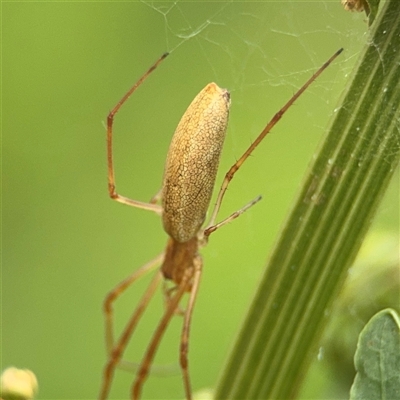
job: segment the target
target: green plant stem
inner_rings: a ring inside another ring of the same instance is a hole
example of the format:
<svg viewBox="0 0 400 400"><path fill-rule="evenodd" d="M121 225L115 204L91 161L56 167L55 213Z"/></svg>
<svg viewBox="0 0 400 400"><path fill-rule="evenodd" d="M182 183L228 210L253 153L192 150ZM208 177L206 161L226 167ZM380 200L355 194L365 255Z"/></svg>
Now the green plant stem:
<svg viewBox="0 0 400 400"><path fill-rule="evenodd" d="M327 310L337 294L366 234L399 160L400 133L400 0L388 0L375 22L371 41L366 46L353 79L326 137L305 181L299 197L275 247L262 280L216 392L215 399L286 399L295 397L305 375L327 319Z"/></svg>

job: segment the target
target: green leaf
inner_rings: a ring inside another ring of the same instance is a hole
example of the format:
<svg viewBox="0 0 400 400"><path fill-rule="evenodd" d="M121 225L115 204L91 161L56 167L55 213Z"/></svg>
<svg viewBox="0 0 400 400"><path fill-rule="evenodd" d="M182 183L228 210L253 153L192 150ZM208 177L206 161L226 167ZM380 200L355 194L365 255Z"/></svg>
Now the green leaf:
<svg viewBox="0 0 400 400"><path fill-rule="evenodd" d="M400 321L398 316L394 310L387 309L378 313L369 321L360 334L354 361L357 372L355 380L350 393L350 400L376 400L380 399L385 400L400 399Z"/></svg>
<svg viewBox="0 0 400 400"><path fill-rule="evenodd" d="M304 183L301 192L269 260L267 268L216 392L215 399L286 399L296 397L327 321L326 312L341 288L348 270L353 262L398 163L400 154L400 0L389 0L385 4L375 22L371 37L361 56L359 64L334 120Z"/></svg>

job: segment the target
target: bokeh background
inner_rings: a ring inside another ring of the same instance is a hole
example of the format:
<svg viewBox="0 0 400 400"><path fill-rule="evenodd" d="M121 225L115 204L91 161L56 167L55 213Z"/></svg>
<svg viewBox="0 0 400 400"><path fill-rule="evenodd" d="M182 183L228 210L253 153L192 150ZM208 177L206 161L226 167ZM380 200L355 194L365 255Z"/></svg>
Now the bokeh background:
<svg viewBox="0 0 400 400"><path fill-rule="evenodd" d="M165 50L172 53L134 95L117 117L115 125L115 154L117 189L122 195L145 201L158 191L161 183L164 160L173 131L188 104L203 86L212 80L231 91L232 101L230 120L218 181L288 98L340 46L346 51L294 106L233 179L220 213L221 219L262 193L263 200L233 223L214 233L204 253L204 271L193 321L189 352L193 390L214 387L253 295L269 253L328 124L368 34L365 15L345 12L338 1L229 2L133 2L11 2L2 4L2 164L3 168L2 205L3 218L2 267L2 368L12 365L33 370L39 379L40 399L96 399L105 359L102 307L103 296L119 281L160 252L167 241L159 219L151 213L114 203L108 198L105 141L106 115L123 94ZM178 399L184 397L178 366L178 342L181 319L174 319L157 356L157 371L149 378L144 391L144 399ZM391 186L371 230L397 235L399 186L397 177ZM135 335L125 358L138 362L163 308L158 294ZM327 372L330 358L320 356L303 397L308 398L338 398ZM121 329L148 281L144 279L133 287L116 305L117 330ZM134 372L117 371L111 398L127 398Z"/></svg>

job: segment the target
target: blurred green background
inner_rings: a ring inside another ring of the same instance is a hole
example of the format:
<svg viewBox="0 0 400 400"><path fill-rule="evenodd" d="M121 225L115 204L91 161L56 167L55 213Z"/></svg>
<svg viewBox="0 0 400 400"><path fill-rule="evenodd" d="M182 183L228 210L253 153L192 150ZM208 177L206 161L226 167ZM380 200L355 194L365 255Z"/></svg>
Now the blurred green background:
<svg viewBox="0 0 400 400"><path fill-rule="evenodd" d="M113 202L108 198L105 143L105 121L108 112L135 81L165 50L172 53L118 114L115 125L115 153L117 188L120 194L146 202L159 189L168 144L179 119L194 96L211 80L231 90L232 102L230 121L218 181L294 91L338 48L345 47L343 54L292 108L236 176L229 189L220 213L220 220L261 193L263 200L233 223L214 234L204 252L204 271L193 321L189 352L193 390L214 387L259 279L268 254L340 96L368 34L365 15L345 12L338 1L299 1L250 3L234 2L136 2L2 3L3 186L2 301L2 368L12 365L33 370L39 379L40 399L91 399L97 397L105 358L102 307L103 297L115 284L161 251L167 239L157 216ZM178 399L184 397L178 366L178 341L181 319L176 317L161 345L156 364L172 364L175 374L161 368L160 376L151 376L144 389L145 399ZM162 310L162 300L158 295L134 337L126 357L137 363ZM373 228L395 233L398 229L398 179L392 185ZM135 285L116 305L117 329L122 327L148 280ZM118 371L110 397L127 399L133 373ZM325 384L322 378L309 384L308 398L321 398Z"/></svg>

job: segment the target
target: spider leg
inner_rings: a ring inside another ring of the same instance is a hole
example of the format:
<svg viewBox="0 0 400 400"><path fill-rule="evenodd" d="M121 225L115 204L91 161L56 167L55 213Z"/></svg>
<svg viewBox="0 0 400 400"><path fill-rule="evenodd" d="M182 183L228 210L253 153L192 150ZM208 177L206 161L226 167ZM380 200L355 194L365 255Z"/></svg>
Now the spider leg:
<svg viewBox="0 0 400 400"><path fill-rule="evenodd" d="M113 132L113 127L114 117L122 106L129 98L133 93L154 70L166 57L169 53L164 53L146 73L135 83L116 105L109 114L107 118L107 151L108 173L108 187L109 195L112 199L124 204L135 207L152 211L160 215L162 210L161 206L151 202L147 203L130 199L126 197L119 195L116 190L113 160L112 144Z"/></svg>
<svg viewBox="0 0 400 400"><path fill-rule="evenodd" d="M221 227L225 225L238 217L259 201L260 201L262 197L258 196L250 202L240 209L236 211L226 218L220 222L214 225L207 227L204 231L204 236L207 237Z"/></svg>
<svg viewBox="0 0 400 400"><path fill-rule="evenodd" d="M201 256L197 255L197 256L194 260L194 272L192 286L189 299L187 308L185 312L183 326L181 335L180 354L180 362L184 384L186 397L187 400L192 400L188 360L189 338L191 324L191 320L195 303L197 296L200 281L202 270L202 261Z"/></svg>
<svg viewBox="0 0 400 400"><path fill-rule="evenodd" d="M164 333L171 319L174 315L177 308L182 297L188 289L191 283L191 279L193 274L193 269L191 268L186 270L182 280L178 286L175 295L171 299L169 304L153 335L150 343L148 346L139 368L138 372L131 391L131 398L134 400L138 400L140 397L142 387L148 375L152 361Z"/></svg>
<svg viewBox="0 0 400 400"><path fill-rule="evenodd" d="M114 345L113 338L113 322L112 303L127 287L162 260L163 253L141 268L132 275L118 285L107 297L105 303L106 329L106 336L108 356L108 361L105 367L103 377L103 381L99 399L103 400L107 398L111 385L115 369L120 361L127 345L138 323L150 300L154 294L162 277L162 275L160 271L154 276L136 308L117 342Z"/></svg>
<svg viewBox="0 0 400 400"><path fill-rule="evenodd" d="M344 49L339 49L336 53L327 60L306 82L287 102L272 118L255 140L237 161L229 170L226 174L220 189L213 212L206 230L215 224L216 218L222 202L222 200L229 184L235 174L246 160L265 137L293 104L311 84L329 65Z"/></svg>
<svg viewBox="0 0 400 400"><path fill-rule="evenodd" d="M104 301L103 308L105 319L106 344L107 354L110 355L113 349L114 345L114 321L113 304L122 293L137 280L149 272L159 264L161 263L164 257L164 252L137 270L132 274L122 281L113 289L108 293Z"/></svg>

